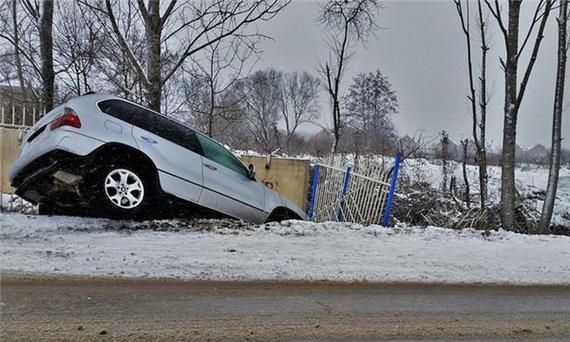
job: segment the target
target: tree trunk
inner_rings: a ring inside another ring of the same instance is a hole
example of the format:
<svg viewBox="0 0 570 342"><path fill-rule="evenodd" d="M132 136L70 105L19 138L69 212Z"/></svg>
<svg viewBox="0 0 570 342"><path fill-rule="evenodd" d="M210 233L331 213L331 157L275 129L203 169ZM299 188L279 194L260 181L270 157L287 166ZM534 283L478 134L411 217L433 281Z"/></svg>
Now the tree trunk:
<svg viewBox="0 0 570 342"><path fill-rule="evenodd" d="M55 87L54 85L55 77L53 63L53 40L52 36L53 16L53 6L54 4L52 0L44 0L42 3L42 10L40 20L40 45L41 63L42 85L42 104L47 112L54 108Z"/></svg>
<svg viewBox="0 0 570 342"><path fill-rule="evenodd" d="M481 64L480 87L480 110L479 133L478 146L476 146L477 152L477 159L479 168L480 204L481 210L485 210L488 196L488 182L487 165L486 142L486 127L487 105L487 88L486 84L487 54L489 48L486 41L486 26L482 9L481 0L478 0L479 24L481 39Z"/></svg>
<svg viewBox="0 0 570 342"><path fill-rule="evenodd" d="M23 75L22 65L20 53L19 34L18 15L18 11L17 6L18 0L12 0L12 21L14 33L14 54L16 70L19 84L24 96L24 99L26 99L27 95L25 88L26 87L25 82Z"/></svg>
<svg viewBox="0 0 570 342"><path fill-rule="evenodd" d="M210 80L210 106L208 114L208 123L207 134L209 137L213 137L213 131L215 107L215 93L214 80ZM213 70L211 69L212 71L211 75L212 73L213 75ZM212 66L213 68L213 63Z"/></svg>
<svg viewBox="0 0 570 342"><path fill-rule="evenodd" d="M338 152L340 139L340 111L339 104L337 99L334 99L333 113L334 127L334 141L332 151L333 154L336 154Z"/></svg>
<svg viewBox="0 0 570 342"><path fill-rule="evenodd" d="M560 161L561 143L562 139L561 135L563 104L567 55L567 49L568 45L567 36L568 8L568 0L561 0L560 5L560 16L558 19L558 52L557 75L555 89L552 132L552 145L550 159L550 168L545 199L540 220L537 227L537 233L546 234L550 232L549 228L552 216L557 190L560 166Z"/></svg>
<svg viewBox="0 0 570 342"><path fill-rule="evenodd" d="M448 164L449 158L449 141L448 134L444 131L441 132L442 137L440 141L441 145L442 156L442 169L443 179L442 190L443 192L447 191L448 178L449 174L449 168Z"/></svg>
<svg viewBox="0 0 570 342"><path fill-rule="evenodd" d="M510 230L516 230L516 198L515 175L516 128L518 111L517 96L517 85L518 51L519 20L521 1L509 0L508 21L508 33L506 41L506 46L507 54L505 64L505 94L504 117L503 144L502 172L501 183L501 220L503 229Z"/></svg>
<svg viewBox="0 0 570 342"><path fill-rule="evenodd" d="M161 35L162 27L160 15L160 5L159 0L150 0L148 3L148 16L145 22L145 32L147 40L146 45L146 70L148 81L147 90L147 99L149 107L157 112L161 111L162 78L161 71Z"/></svg>
<svg viewBox="0 0 570 342"><path fill-rule="evenodd" d="M469 140L465 138L465 140L461 142L463 149L462 168L463 178L465 186L464 199L468 208L470 208L470 186L467 174L467 156Z"/></svg>

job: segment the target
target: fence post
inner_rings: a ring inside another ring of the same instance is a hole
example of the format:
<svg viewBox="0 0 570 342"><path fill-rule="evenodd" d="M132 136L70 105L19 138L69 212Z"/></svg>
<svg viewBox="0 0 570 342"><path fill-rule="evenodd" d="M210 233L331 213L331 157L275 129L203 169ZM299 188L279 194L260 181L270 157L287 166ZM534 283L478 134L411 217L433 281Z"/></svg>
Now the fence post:
<svg viewBox="0 0 570 342"><path fill-rule="evenodd" d="M390 215L394 197L395 189L396 188L398 175L402 155L399 151L396 155L395 160L389 192L388 197L385 208L383 220L382 225L387 227L389 223Z"/></svg>
<svg viewBox="0 0 570 342"><path fill-rule="evenodd" d="M308 215L310 220L312 220L314 212L316 199L317 195L319 178L320 176L320 165L316 163L313 169L313 175L312 186L309 205L308 210Z"/></svg>
<svg viewBox="0 0 570 342"><path fill-rule="evenodd" d="M339 200L339 205L337 211L337 220L340 222L344 221L343 220L343 214L344 198L346 194L348 189L348 185L350 177L351 168L352 167L348 166L345 172L344 177L342 192L341 192Z"/></svg>

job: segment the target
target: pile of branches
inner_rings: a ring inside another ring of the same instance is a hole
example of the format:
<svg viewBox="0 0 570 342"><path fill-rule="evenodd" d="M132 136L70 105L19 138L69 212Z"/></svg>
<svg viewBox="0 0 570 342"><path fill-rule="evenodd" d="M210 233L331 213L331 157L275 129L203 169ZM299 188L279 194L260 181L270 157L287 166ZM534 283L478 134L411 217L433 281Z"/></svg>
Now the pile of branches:
<svg viewBox="0 0 570 342"><path fill-rule="evenodd" d="M486 231L501 228L500 215L500 204L494 204L483 210L477 205L477 201L473 201L471 207L467 206L465 202L461 200L462 196L458 196L452 191L445 191L434 189L427 183L416 182L404 184L394 201L393 223L404 223L417 226L432 226L456 229L472 228ZM529 234L534 233L540 217L540 212L536 202L543 199L544 195L539 192L534 192L518 196L518 200L515 232ZM552 225L551 230L552 234L570 235L570 228L559 225Z"/></svg>
<svg viewBox="0 0 570 342"><path fill-rule="evenodd" d="M534 233L540 218L541 213L537 204L544 200L546 195L545 191L535 191L524 195L518 194L517 198L518 202L516 217L518 231L524 233ZM570 226L555 223L550 225L550 234L563 235L570 236ZM570 213L566 212L563 216L564 219L570 221Z"/></svg>
<svg viewBox="0 0 570 342"><path fill-rule="evenodd" d="M436 190L432 188L427 184L420 183L400 194L395 200L395 206L393 218L397 222L404 222L408 224L420 226L432 226L456 229L471 228L486 230L496 226L496 220L497 216L493 209L487 209L483 211L479 208L473 207L469 208L461 201L456 198L453 194Z"/></svg>

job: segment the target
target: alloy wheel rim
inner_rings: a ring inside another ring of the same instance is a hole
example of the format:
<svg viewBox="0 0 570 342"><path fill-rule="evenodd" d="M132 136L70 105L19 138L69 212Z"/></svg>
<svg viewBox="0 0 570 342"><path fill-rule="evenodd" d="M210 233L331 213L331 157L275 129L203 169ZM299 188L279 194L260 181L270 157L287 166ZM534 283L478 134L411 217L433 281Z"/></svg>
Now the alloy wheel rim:
<svg viewBox="0 0 570 342"><path fill-rule="evenodd" d="M144 186L141 180L134 172L124 169L117 169L110 172L105 179L105 192L108 199L116 206L123 209L132 209L141 204L144 198Z"/></svg>

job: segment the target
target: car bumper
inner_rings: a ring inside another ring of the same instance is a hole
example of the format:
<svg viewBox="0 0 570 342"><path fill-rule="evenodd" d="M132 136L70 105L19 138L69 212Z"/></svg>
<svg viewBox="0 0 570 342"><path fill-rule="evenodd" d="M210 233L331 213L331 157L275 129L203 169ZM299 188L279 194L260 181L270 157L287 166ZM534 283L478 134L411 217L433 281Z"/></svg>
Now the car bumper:
<svg viewBox="0 0 570 342"><path fill-rule="evenodd" d="M38 160L42 160L45 162L46 156L50 156L54 152L58 153L65 152L69 155L82 156L86 156L93 151L102 146L104 142L69 129L62 128L55 131L47 131L36 138L33 142L23 144L22 149L18 157L10 167L8 172L10 183L17 188L18 180L22 178L23 173L30 173L25 171L33 164L37 169Z"/></svg>
<svg viewBox="0 0 570 342"><path fill-rule="evenodd" d="M63 150L53 150L39 157L27 165L14 175L11 184L16 190L15 193L19 196L33 203L41 202L52 196L57 195L54 190L61 189L65 189L64 193L71 194L78 191L70 191L72 186L70 184L66 190L63 182L59 181L59 186L55 176L59 171L62 174L76 174L80 173L80 169L88 165L88 157L79 156ZM71 198L63 200L75 201L78 198Z"/></svg>

